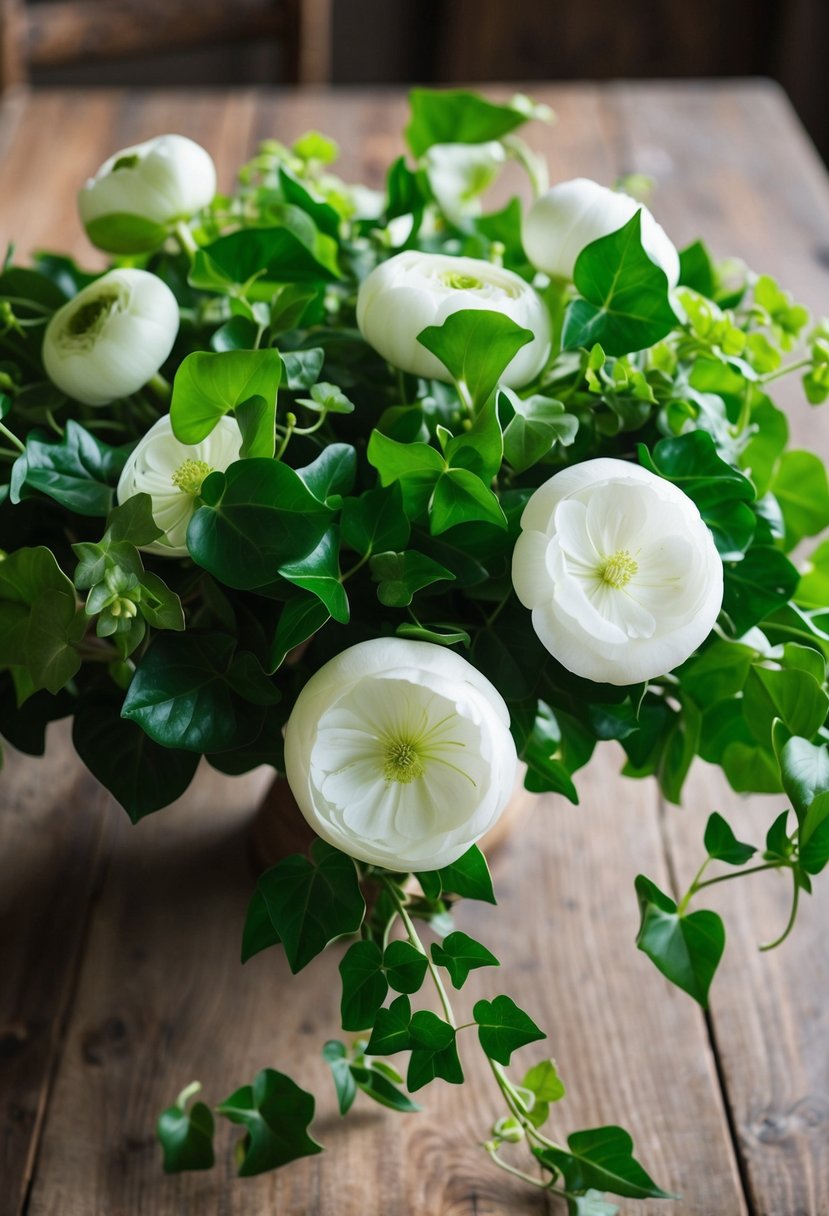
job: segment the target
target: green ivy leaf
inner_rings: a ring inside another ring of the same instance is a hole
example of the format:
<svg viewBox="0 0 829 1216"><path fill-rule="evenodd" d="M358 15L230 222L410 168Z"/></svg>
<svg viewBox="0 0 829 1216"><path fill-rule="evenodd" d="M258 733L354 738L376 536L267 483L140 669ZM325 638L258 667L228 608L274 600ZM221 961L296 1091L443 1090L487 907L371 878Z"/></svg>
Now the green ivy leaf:
<svg viewBox="0 0 829 1216"><path fill-rule="evenodd" d="M568 1190L581 1191L592 1189L636 1199L654 1198L661 1199L674 1197L656 1185L633 1155L633 1140L627 1132L616 1126L607 1126L573 1133L568 1138L568 1151L558 1148L534 1149L534 1154L543 1166L563 1175Z"/></svg>
<svg viewBox="0 0 829 1216"><path fill-rule="evenodd" d="M724 566L724 588L723 609L731 621L736 635L741 636L779 607L788 603L794 594L798 581L798 571L778 548L767 545L753 545L739 561L725 561Z"/></svg>
<svg viewBox="0 0 829 1216"><path fill-rule="evenodd" d="M716 288L716 278L714 265L709 252L701 240L696 240L680 251L680 272L679 285L688 287L708 299L713 299Z"/></svg>
<svg viewBox="0 0 829 1216"><path fill-rule="evenodd" d="M199 760L198 753L169 748L153 741L138 724L120 717L123 697L113 685L111 689L89 690L79 698L74 708L73 725L73 744L82 761L123 807L133 823L173 802L185 792L194 776Z"/></svg>
<svg viewBox="0 0 829 1216"><path fill-rule="evenodd" d="M427 899L437 900L443 892L451 893L460 897L496 904L491 877L485 857L478 847L474 845L452 864L439 870L419 873L416 876Z"/></svg>
<svg viewBox="0 0 829 1216"><path fill-rule="evenodd" d="M635 883L641 914L641 923L636 942L638 948L646 954L666 978L693 997L703 1008L707 1008L708 990L724 950L725 932L721 918L713 912L705 910L679 915L676 903L661 891L646 876L638 875Z"/></svg>
<svg viewBox="0 0 829 1216"><path fill-rule="evenodd" d="M530 1068L525 1075L521 1083L521 1088L533 1095L533 1102L527 1111L528 1117L535 1128L542 1126L548 1118L550 1105L562 1100L566 1095L565 1087L559 1075L555 1061L549 1058Z"/></svg>
<svg viewBox="0 0 829 1216"><path fill-rule="evenodd" d="M762 744L769 745L773 721L778 717L793 735L811 738L822 725L829 711L829 698L813 675L807 671L794 669L782 670L754 666L748 676L743 694L743 714L751 730ZM816 655L821 666L823 661Z"/></svg>
<svg viewBox="0 0 829 1216"><path fill-rule="evenodd" d="M617 1205L605 1199L602 1192L592 1188L582 1194L576 1195L568 1195L566 1200L568 1216L617 1216L620 1210Z"/></svg>
<svg viewBox="0 0 829 1216"><path fill-rule="evenodd" d="M328 281L341 277L337 262L337 243L326 234L320 232L313 220L298 207L289 205L268 208L272 216L278 211L279 225L265 228L248 227L221 237L197 250L188 280L191 286L228 295L230 287L247 285L246 299L269 301L274 293L274 285Z"/></svg>
<svg viewBox="0 0 829 1216"><path fill-rule="evenodd" d="M353 943L338 965L342 981L341 1023L343 1030L358 1031L373 1025L378 1011L386 998L389 986L383 970L383 958L380 948L372 941L364 940Z"/></svg>
<svg viewBox="0 0 829 1216"><path fill-rule="evenodd" d="M829 485L823 461L812 452L795 450L782 453L769 488L781 507L786 528L785 547L787 551L793 548L802 538L820 533L829 525Z"/></svg>
<svg viewBox="0 0 829 1216"><path fill-rule="evenodd" d="M454 579L452 573L424 554L411 550L400 553L378 553L370 558L370 568L373 579L378 582L377 594L380 602L389 607L407 607L417 592L438 581Z"/></svg>
<svg viewBox="0 0 829 1216"><path fill-rule="evenodd" d="M428 966L427 956L406 940L397 940L389 943L384 952L383 962L389 984L397 993L410 994L416 992L421 988Z"/></svg>
<svg viewBox="0 0 829 1216"><path fill-rule="evenodd" d="M296 586L313 594L320 600L331 617L340 623L347 623L350 614L348 600L341 580L339 566L339 536L337 528L329 528L312 551L300 559L281 565L279 569L280 576Z"/></svg>
<svg viewBox="0 0 829 1216"><path fill-rule="evenodd" d="M62 571L50 550L42 546L18 549L0 561L0 666L21 667L27 674L31 692L44 688L56 695L80 669L80 660L75 645L82 637L85 627L84 616L77 611L73 584Z"/></svg>
<svg viewBox="0 0 829 1216"><path fill-rule="evenodd" d="M403 550L409 541L411 528L403 508L403 497L399 483L395 482L389 487L367 492L358 498L346 498L343 502L341 520L341 532L343 543L362 555Z"/></svg>
<svg viewBox="0 0 829 1216"><path fill-rule="evenodd" d="M356 451L351 444L332 443L327 445L316 459L309 465L297 470L298 475L318 501L337 507L340 503L328 501L351 492L357 472L357 456Z"/></svg>
<svg viewBox="0 0 829 1216"><path fill-rule="evenodd" d="M411 1019L409 1030L411 1045L411 1055L408 1068L406 1085L410 1092L415 1092L438 1077L452 1084L463 1084L464 1077L456 1047L456 1030L431 1011L418 1011Z"/></svg>
<svg viewBox="0 0 829 1216"><path fill-rule="evenodd" d="M357 1084L352 1072L345 1046L337 1040L329 1040L324 1045L322 1052L323 1058L330 1068L334 1082L340 1116L346 1115L352 1106L357 1094Z"/></svg>
<svg viewBox="0 0 829 1216"><path fill-rule="evenodd" d="M607 355L618 356L651 347L668 335L677 323L669 298L667 277L662 269L650 260L641 243L641 210L637 212L622 228L587 245L578 256L574 269L574 282L582 298L573 301L567 306L561 343L564 349L590 348L599 343Z"/></svg>
<svg viewBox="0 0 829 1216"><path fill-rule="evenodd" d="M377 1063L369 1067L362 1067L352 1062L350 1069L352 1077L360 1091L382 1106L403 1113L414 1113L422 1108L414 1102L381 1072Z"/></svg>
<svg viewBox="0 0 829 1216"><path fill-rule="evenodd" d="M829 791L817 795L808 808L798 834L798 860L800 868L808 874L817 874L823 870L829 860Z"/></svg>
<svg viewBox="0 0 829 1216"><path fill-rule="evenodd" d="M282 353L283 369L283 384L292 391L307 391L317 382L322 368L325 356L324 349L317 347L307 349Z"/></svg>
<svg viewBox="0 0 829 1216"><path fill-rule="evenodd" d="M254 398L262 401L262 409L257 409L255 423L248 411L246 422L248 455L272 456L276 400L282 369L281 355L274 349L258 350L234 350L217 353L197 351L186 356L177 370L173 386L170 415L175 436L184 444L197 444L206 438L224 415Z"/></svg>
<svg viewBox="0 0 829 1216"><path fill-rule="evenodd" d="M139 663L122 707L122 716L135 722L156 742L163 746L198 752L219 752L243 746L258 737L264 718L263 698L257 697L253 704L248 694L255 691L249 680L250 673L243 652L235 653L235 639L219 633L195 634L178 637L157 636ZM240 695L237 680L244 690Z"/></svg>
<svg viewBox="0 0 829 1216"><path fill-rule="evenodd" d="M411 1049L411 1040L409 1029L412 1018L411 1005L408 995L401 995L391 1002L389 1006L378 1011L373 1030L366 1048L367 1055L388 1055Z"/></svg>
<svg viewBox="0 0 829 1216"><path fill-rule="evenodd" d="M311 860L298 854L286 858L260 876L258 886L265 900L271 921L283 944L292 973L298 972L336 938L358 931L365 915L365 905L353 860L321 840L316 840L311 848Z"/></svg>
<svg viewBox="0 0 829 1216"><path fill-rule="evenodd" d="M754 846L738 841L728 822L718 813L713 811L707 822L704 837L704 845L710 858L735 866L745 865L757 851Z"/></svg>
<svg viewBox="0 0 829 1216"><path fill-rule="evenodd" d="M279 618L270 650L268 669L271 673L279 668L289 652L312 637L331 619L331 615L322 600L312 593L302 593L285 603Z"/></svg>
<svg viewBox="0 0 829 1216"><path fill-rule="evenodd" d="M26 449L13 466L10 485L11 503L19 503L28 491L36 491L48 496L69 510L85 516L106 516L113 505L115 485L127 459L128 449L109 447L70 418L66 422L64 435L59 442L45 442L32 431L27 438Z"/></svg>
<svg viewBox="0 0 829 1216"><path fill-rule="evenodd" d="M267 459L249 459L232 464L225 473L214 472L203 482L201 494L204 505L195 512L188 529L188 548L195 561L228 586L245 590L267 585L277 578L281 564L301 559L319 544L332 518L332 511L318 500L295 471L283 463Z"/></svg>
<svg viewBox="0 0 829 1216"><path fill-rule="evenodd" d="M691 697L703 709L721 701L737 695L743 689L756 653L751 648L736 642L716 639L701 653L695 655L678 669L677 673L683 693Z"/></svg>
<svg viewBox="0 0 829 1216"><path fill-rule="evenodd" d="M134 495L112 510L107 519L107 527L104 539L112 545L125 543L136 547L149 544L163 535L162 529L157 526L152 514L152 500L149 494L140 493Z"/></svg>
<svg viewBox="0 0 829 1216"><path fill-rule="evenodd" d="M417 341L438 358L471 401L475 410L481 409L518 351L535 338L532 331L522 327L502 313L483 309L462 309L450 314L440 326L429 326L417 335Z"/></svg>
<svg viewBox="0 0 829 1216"><path fill-rule="evenodd" d="M775 740L784 788L798 817L798 822L802 821L809 807L818 795L829 791L829 751L825 743L814 744L803 738L792 737L781 743L776 733Z"/></svg>
<svg viewBox="0 0 829 1216"><path fill-rule="evenodd" d="M504 451L504 441L494 397L480 409L468 429L447 440L444 453L447 462L454 468L465 468L485 482L490 482L500 470Z"/></svg>
<svg viewBox="0 0 829 1216"><path fill-rule="evenodd" d="M486 948L463 932L455 931L447 936L442 944L433 943L431 947L432 960L437 965L445 968L448 972L454 988L459 989L463 986L471 970L483 967L500 965L495 956Z"/></svg>
<svg viewBox="0 0 829 1216"><path fill-rule="evenodd" d="M181 1093L175 1103L160 1115L156 1127L156 1134L162 1146L164 1157L164 1170L168 1173L211 1168L215 1162L213 1139L215 1125L212 1113L204 1102L195 1102L188 1111L187 1103L202 1087L195 1081Z"/></svg>
<svg viewBox="0 0 829 1216"><path fill-rule="evenodd" d="M506 398L513 410L513 415L507 425L503 437L505 458L517 473L524 472L550 453L557 443L565 447L574 442L579 424L576 416L566 412L562 402L537 394L522 399L510 389L502 388L499 394L499 400Z"/></svg>
<svg viewBox="0 0 829 1216"><path fill-rule="evenodd" d="M508 1065L513 1051L531 1042L547 1037L523 1010L519 1008L509 996L501 995L495 997L492 1001L480 1000L473 1006L473 1016L478 1026L478 1035L482 1049L488 1057L504 1065Z"/></svg>
<svg viewBox="0 0 829 1216"><path fill-rule="evenodd" d="M249 1177L276 1168L299 1158L319 1153L323 1148L308 1135L308 1129L314 1117L315 1103L313 1096L300 1088L289 1077L272 1069L263 1069L255 1076L253 1084L239 1088L217 1107L217 1111L231 1122L245 1126L248 1132L241 1143L239 1177Z"/></svg>
<svg viewBox="0 0 829 1216"><path fill-rule="evenodd" d="M474 93L464 90L432 90L417 88L410 92L411 119L406 131L406 139L414 155L419 158L434 144L454 142L472 144L498 139L524 123L530 116L525 108L493 103Z"/></svg>
<svg viewBox="0 0 829 1216"><path fill-rule="evenodd" d="M429 504L430 529L433 535L438 535L457 525L478 521L488 522L503 528L507 528L507 520L497 496L478 476L462 468L449 468L436 481Z"/></svg>
<svg viewBox="0 0 829 1216"><path fill-rule="evenodd" d="M262 951L280 943L280 938L271 921L266 902L261 890L257 887L253 892L247 908L243 933L241 956L242 965Z"/></svg>

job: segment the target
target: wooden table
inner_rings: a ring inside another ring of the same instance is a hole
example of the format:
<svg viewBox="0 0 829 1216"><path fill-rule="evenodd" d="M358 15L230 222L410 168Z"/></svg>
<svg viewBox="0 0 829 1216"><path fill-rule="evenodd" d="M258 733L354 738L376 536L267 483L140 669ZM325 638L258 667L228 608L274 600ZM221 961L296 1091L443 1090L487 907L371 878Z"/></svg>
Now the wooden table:
<svg viewBox="0 0 829 1216"><path fill-rule="evenodd" d="M327 956L293 979L276 951L238 966L241 925L253 878L246 859L245 829L267 775L232 781L205 770L180 804L133 827L71 756L66 729L56 727L45 762L12 756L1 778L0 855L3 962L0 966L0 1213L33 1216L389 1216L489 1216L547 1211L546 1202L490 1169L476 1145L498 1110L492 1086L470 1052L469 1084L461 1090L437 1083L425 1093L427 1113L400 1117L363 1104L340 1124L319 1048L338 1029L335 960ZM610 743L580 779L581 807L544 797L494 863L500 908L461 908L458 921L510 962L503 986L546 1028L570 1090L561 1128L619 1121L631 1129L642 1161L662 1185L683 1194L676 1204L623 1204L625 1211L683 1216L824 1216L829 1210L829 882L818 881L792 938L776 953L760 956L755 946L786 921L788 890L768 875L737 884L709 902L726 916L728 943L708 1017L663 979L633 944L638 920L632 878L641 869L662 886L686 885L698 861L705 817L718 807L755 839L781 799L738 799L700 762L682 810L663 806L652 784L619 781L620 755ZM557 109L559 124L532 132L533 143L548 154L553 179L583 174L609 181L635 169L660 178L654 208L678 245L703 233L717 255L735 254L779 277L817 312L829 312L829 194L826 177L779 91L768 83L572 86L532 90ZM74 213L73 191L110 151L169 128L195 137L214 153L222 182L265 135L289 139L314 125L341 142L343 173L381 185L383 167L400 151L405 97L393 93L56 93L13 100L0 125L0 237L16 239L21 256L39 247L66 248L94 263ZM328 1152L252 1181L234 1180L228 1127L218 1135L219 1166L213 1173L164 1177L152 1129L157 1112L194 1076L216 1102L264 1065L283 1067L319 1095L316 1131ZM826 417L797 401L791 394L793 434L827 454Z"/></svg>

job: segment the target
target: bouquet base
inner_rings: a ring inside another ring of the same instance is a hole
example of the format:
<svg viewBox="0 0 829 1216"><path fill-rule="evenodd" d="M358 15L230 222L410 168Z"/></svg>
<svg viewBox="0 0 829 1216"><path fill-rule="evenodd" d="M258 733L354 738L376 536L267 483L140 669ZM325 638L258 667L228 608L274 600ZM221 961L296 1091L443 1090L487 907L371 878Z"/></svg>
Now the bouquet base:
<svg viewBox="0 0 829 1216"><path fill-rule="evenodd" d="M286 779L278 775L267 791L251 824L249 835L249 847L252 864L258 874L291 854L307 852L316 837L298 807ZM491 830L478 843L488 859L500 848L536 796L522 787L525 768L521 766L513 794L501 817Z"/></svg>

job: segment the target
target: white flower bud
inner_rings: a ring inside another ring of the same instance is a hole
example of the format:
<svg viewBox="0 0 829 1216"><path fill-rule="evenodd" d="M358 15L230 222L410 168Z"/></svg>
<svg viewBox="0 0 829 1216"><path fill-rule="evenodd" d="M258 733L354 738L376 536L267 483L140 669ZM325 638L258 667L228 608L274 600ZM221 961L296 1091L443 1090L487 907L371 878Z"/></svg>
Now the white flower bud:
<svg viewBox="0 0 829 1216"><path fill-rule="evenodd" d="M428 149L424 157L425 168L432 192L444 216L457 223L467 214L477 214L481 210L479 197L497 177L507 158L505 149L501 141L491 141L479 144L435 144Z"/></svg>
<svg viewBox="0 0 829 1216"><path fill-rule="evenodd" d="M426 871L452 864L497 822L513 791L517 762L506 705L494 686L465 659L441 646L394 637L372 639L346 649L317 671L301 691L287 724L285 736L286 775L300 809L312 828L327 842L358 859L398 872Z"/></svg>
<svg viewBox="0 0 829 1216"><path fill-rule="evenodd" d="M196 445L185 445L174 436L169 414L159 419L139 442L129 457L118 482L116 494L119 505L138 493L148 493L152 501L152 515L157 526L164 532L164 536L142 548L168 556L186 556L188 552L186 544L187 527L196 508L196 501L203 481L213 471L225 471L230 464L238 460L242 439L236 420L223 416L207 437Z"/></svg>
<svg viewBox="0 0 829 1216"><path fill-rule="evenodd" d="M617 231L630 221L637 210L641 211L641 243L649 258L665 272L670 287L676 287L680 274L679 258L676 249L647 207L627 194L609 189L589 179L577 178L556 185L535 201L525 219L522 233L524 249L531 263L549 275L572 279L575 262L583 249L596 240Z"/></svg>
<svg viewBox="0 0 829 1216"><path fill-rule="evenodd" d="M73 399L96 407L136 392L154 376L169 355L178 332L179 312L175 296L163 281L151 273L138 269L115 269L84 288L52 317L44 334L42 356L46 372L55 385Z"/></svg>
<svg viewBox="0 0 829 1216"><path fill-rule="evenodd" d="M461 310L483 309L502 313L535 335L533 340L519 350L502 375L502 384L517 389L532 380L543 368L550 352L550 323L546 308L534 289L514 273L482 260L409 250L398 254L377 266L361 284L357 302L357 323L366 341L393 366L419 376L450 382L451 378L443 363L417 341L417 335L430 326L440 326L450 314Z"/></svg>
<svg viewBox="0 0 829 1216"><path fill-rule="evenodd" d="M566 669L593 681L624 686L664 675L687 659L709 634L721 607L723 588L722 564L711 535L692 500L671 483L640 467L617 459L596 458L560 471L535 491L521 516L522 533L513 552L512 579L519 600L532 611L532 624L543 645Z"/></svg>
<svg viewBox="0 0 829 1216"><path fill-rule="evenodd" d="M78 202L80 217L93 244L111 253L136 253L157 249L174 223L189 218L211 202L216 192L216 171L211 157L200 145L183 136L170 133L122 150L109 158L79 192Z"/></svg>

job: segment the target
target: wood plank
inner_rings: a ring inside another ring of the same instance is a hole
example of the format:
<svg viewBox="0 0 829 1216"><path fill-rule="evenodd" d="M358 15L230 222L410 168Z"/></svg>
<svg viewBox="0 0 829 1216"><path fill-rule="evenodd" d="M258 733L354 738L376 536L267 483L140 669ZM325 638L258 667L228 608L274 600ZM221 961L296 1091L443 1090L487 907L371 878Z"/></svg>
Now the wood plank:
<svg viewBox="0 0 829 1216"><path fill-rule="evenodd" d="M812 900L804 900L793 936L773 954L758 954L757 942L774 939L787 921L790 891L779 875L765 875L716 888L704 903L724 913L729 945L712 993L712 1025L754 1206L758 1213L817 1213L829 1210L829 1021L824 994L829 990L829 958L824 944L829 912L829 886L818 878ZM680 242L696 237L700 225L718 255L738 254L757 270L768 270L820 315L829 303L829 180L784 98L773 84L756 82L735 87L647 90L625 84L611 91L610 121L621 146L624 170L661 171L657 196L659 216ZM741 838L758 843L785 802L785 798L741 798L729 791L721 772L697 761L682 812L667 806L664 821L672 862L684 891L701 859L704 823L712 809L723 811ZM793 440L829 459L829 415L806 405L796 379L774 397L787 405ZM714 105L718 136L710 140L704 117Z"/></svg>
<svg viewBox="0 0 829 1216"><path fill-rule="evenodd" d="M318 1048L338 1029L336 952L290 978L282 956L270 951L240 970L237 960L242 921L252 881L245 857L244 821L253 807L261 776L233 783L205 770L182 803L121 834L95 914L42 1144L28 1216L170 1216L189 1210L231 1216L278 1210L281 1216L384 1216L395 1206L436 1216L490 1216L546 1210L546 1202L491 1170L476 1146L500 1109L475 1044L464 1051L470 1082L462 1090L437 1084L424 1095L428 1113L400 1118L364 1104L341 1125ZM616 757L610 750L582 777L583 807L544 798L495 864L500 909L460 908L458 924L480 936L506 961L503 978L474 976L464 1000L506 989L551 1033L550 1048L560 1059L571 1093L556 1130L618 1120L632 1129L640 1157L664 1185L683 1192L676 1216L745 1212L703 1017L681 994L670 991L632 944L637 916L631 881L640 867L667 882L655 791L648 785L614 785ZM215 1102L265 1064L286 1069L319 1095L317 1130L329 1152L244 1184L233 1183L227 1127L219 1135L221 1164L215 1173L165 1178L151 1131L155 1117L185 1081L198 1075ZM404 104L399 93L329 95L313 93L258 95L252 125L238 136L232 159L241 158L260 134L293 137L310 125L332 133L344 146L343 168L380 184L382 169L397 151ZM549 91L561 123L533 137L550 155L555 176L590 173L609 179L614 172L594 89L584 87ZM204 124L203 141L216 153L215 131L228 131L214 100L155 95L116 102L117 112L100 118L82 154L95 165L117 144L101 144L101 133L139 132L173 112L185 134ZM45 180L47 162L42 141L39 165L27 167L29 182ZM33 223L26 239L42 239ZM663 1205L642 1205L643 1216Z"/></svg>
<svg viewBox="0 0 829 1216"><path fill-rule="evenodd" d="M82 770L72 750L67 723L50 728L48 761L7 751L0 811L0 1105L0 1211L13 1216L22 1210L29 1184L52 1076L61 1046L64 1024L76 978L90 902L101 880L113 825L97 783Z"/></svg>

